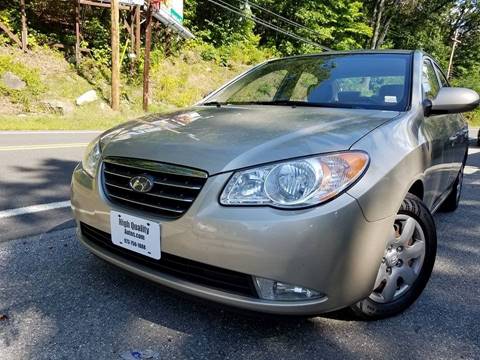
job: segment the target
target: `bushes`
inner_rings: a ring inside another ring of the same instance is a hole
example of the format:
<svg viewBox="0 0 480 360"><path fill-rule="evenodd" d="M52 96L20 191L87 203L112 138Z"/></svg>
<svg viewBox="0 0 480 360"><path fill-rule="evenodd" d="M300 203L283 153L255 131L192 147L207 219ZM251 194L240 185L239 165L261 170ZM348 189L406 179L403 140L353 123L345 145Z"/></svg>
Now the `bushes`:
<svg viewBox="0 0 480 360"><path fill-rule="evenodd" d="M0 76L6 72L11 72L23 80L27 85L25 89L19 90L10 89L0 82L0 95L8 96L12 102L22 104L25 110L29 111L32 101L38 97L44 89L44 87L41 81L38 69L34 69L27 67L21 63L17 62L9 55L0 55Z"/></svg>
<svg viewBox="0 0 480 360"><path fill-rule="evenodd" d="M480 94L480 66L475 68L466 76L461 78L457 78L452 81L452 86L457 86L464 87L472 89L476 91ZM476 111L466 114L466 117L469 121L472 126L480 127L480 109L477 109Z"/></svg>

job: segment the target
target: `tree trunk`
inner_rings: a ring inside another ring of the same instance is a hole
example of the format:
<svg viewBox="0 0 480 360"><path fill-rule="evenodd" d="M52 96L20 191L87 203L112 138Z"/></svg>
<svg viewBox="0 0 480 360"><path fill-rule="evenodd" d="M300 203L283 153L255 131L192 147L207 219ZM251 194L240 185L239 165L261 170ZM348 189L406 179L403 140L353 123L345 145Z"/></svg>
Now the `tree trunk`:
<svg viewBox="0 0 480 360"><path fill-rule="evenodd" d="M373 33L371 41L371 49L376 49L377 47L378 40L381 29L383 12L384 12L385 8L385 0L377 0L377 3L376 8L374 14L376 14L376 16L374 19L374 26Z"/></svg>
<svg viewBox="0 0 480 360"><path fill-rule="evenodd" d="M381 32L377 41L376 47L377 49L381 47L382 46L384 42L390 26L393 16L390 16L386 21L386 22L383 26Z"/></svg>

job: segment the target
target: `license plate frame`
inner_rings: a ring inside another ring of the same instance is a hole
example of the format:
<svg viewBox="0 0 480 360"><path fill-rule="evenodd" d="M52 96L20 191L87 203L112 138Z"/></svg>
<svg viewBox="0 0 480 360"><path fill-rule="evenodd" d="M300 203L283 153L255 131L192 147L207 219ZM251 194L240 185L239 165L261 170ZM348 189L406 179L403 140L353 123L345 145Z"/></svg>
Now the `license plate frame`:
<svg viewBox="0 0 480 360"><path fill-rule="evenodd" d="M111 235L112 243L115 245L156 260L161 260L161 225L158 223L147 219L122 212L114 211L110 212Z"/></svg>

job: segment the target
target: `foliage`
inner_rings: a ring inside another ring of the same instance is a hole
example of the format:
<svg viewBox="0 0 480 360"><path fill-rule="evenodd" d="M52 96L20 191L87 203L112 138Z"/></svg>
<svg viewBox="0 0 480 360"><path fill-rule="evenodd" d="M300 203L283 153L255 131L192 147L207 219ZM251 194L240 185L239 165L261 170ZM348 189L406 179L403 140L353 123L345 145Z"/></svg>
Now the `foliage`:
<svg viewBox="0 0 480 360"><path fill-rule="evenodd" d="M10 55L0 55L0 74L7 72L11 72L23 80L27 84L24 90L16 90L8 88L0 81L0 95L7 96L14 102L22 104L26 110L29 110L31 102L45 89L40 79L39 71L25 66L24 64L17 62Z"/></svg>
<svg viewBox="0 0 480 360"><path fill-rule="evenodd" d="M208 0L185 0L184 12L185 24L196 36L195 40L185 41L178 38L169 29L157 24L153 31L152 72L155 100L157 104L183 106L196 101L203 95L244 69L272 57L322 51L315 43L337 50L365 48L393 48L422 49L434 56L445 70L448 66L452 45L452 37L457 31L460 40L453 61L452 82L479 89L480 37L480 5L478 0L286 0L215 0L237 13L214 4ZM65 58L73 63L74 29L74 0L30 0L26 2L29 22L29 43L32 48L43 48L58 44L63 45ZM111 51L110 46L110 10L82 6L82 47L90 50L77 70L107 100L109 93ZM125 56L122 65L123 98L137 104L139 98L135 93L141 85L143 61L142 55L135 59ZM20 34L20 17L17 0L0 0L0 20L16 34ZM29 84L27 92L8 95L21 103L25 103L42 87ZM291 34L306 39L307 43L252 21L260 19ZM121 31L121 48L129 51L129 37L126 31ZM0 32L0 46L11 44L10 40ZM122 11L121 20L128 20L129 14Z"/></svg>
<svg viewBox="0 0 480 360"><path fill-rule="evenodd" d="M480 66L478 63L470 73L466 74L465 77L458 78L454 79L453 84L455 86L465 87L470 88L476 90L480 95ZM467 114L467 117L472 125L480 127L480 109L475 110L477 111Z"/></svg>

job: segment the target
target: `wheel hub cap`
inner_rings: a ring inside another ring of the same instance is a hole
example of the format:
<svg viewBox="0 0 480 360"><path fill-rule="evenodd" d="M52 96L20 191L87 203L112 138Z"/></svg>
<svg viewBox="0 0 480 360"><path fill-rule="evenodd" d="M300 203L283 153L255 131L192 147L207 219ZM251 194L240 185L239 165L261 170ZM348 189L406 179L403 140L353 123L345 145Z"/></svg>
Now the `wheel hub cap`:
<svg viewBox="0 0 480 360"><path fill-rule="evenodd" d="M382 262L380 266L375 284L375 288L370 297L373 301L381 303L388 303L396 300L410 289L420 273L422 268L425 255L426 245L425 236L422 228L419 222L414 218L408 215L403 214L399 214L396 218L394 227L391 238L387 244Z"/></svg>
<svg viewBox="0 0 480 360"><path fill-rule="evenodd" d="M391 267L396 266L400 258L398 253L397 250L388 251L385 257L387 266Z"/></svg>

